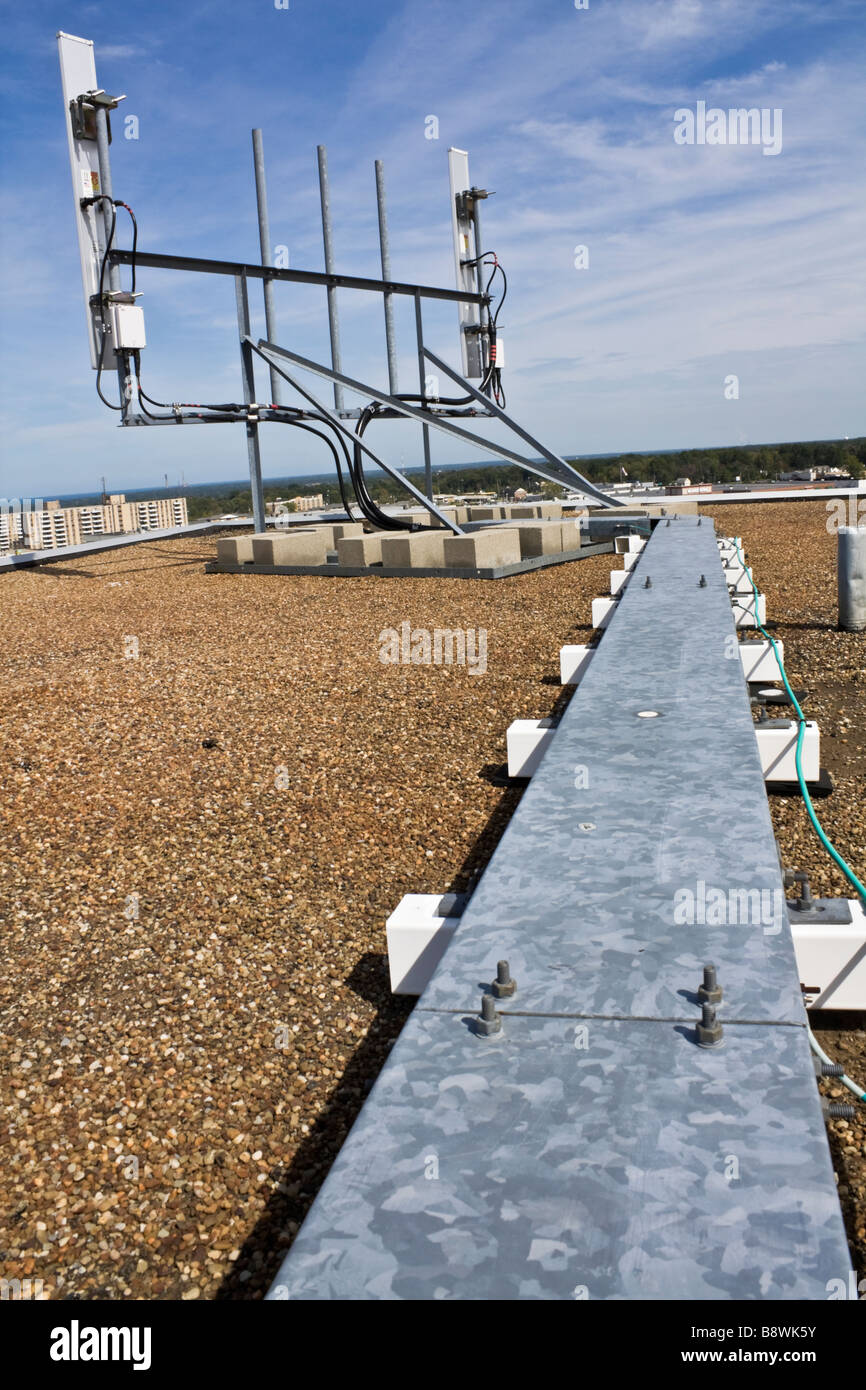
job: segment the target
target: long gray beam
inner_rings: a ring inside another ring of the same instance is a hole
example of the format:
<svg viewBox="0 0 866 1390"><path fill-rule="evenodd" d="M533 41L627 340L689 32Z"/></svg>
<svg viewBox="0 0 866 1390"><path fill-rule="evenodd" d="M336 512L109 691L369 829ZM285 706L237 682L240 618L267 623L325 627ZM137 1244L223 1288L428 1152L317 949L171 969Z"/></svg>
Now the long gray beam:
<svg viewBox="0 0 866 1390"><path fill-rule="evenodd" d="M395 295L405 295L456 302L485 303L485 297L475 293L368 278L264 266L254 263L243 263L136 251L117 249L109 253L109 264L134 264L139 268L156 268L223 275L320 286L353 289Z"/></svg>
<svg viewBox="0 0 866 1390"><path fill-rule="evenodd" d="M778 861L729 600L709 518L683 517L655 529L563 719L463 916L454 939L400 1036L268 1295L269 1299L511 1299L825 1300L830 1279L847 1279L850 1263L813 1071ZM501 958L509 959L518 992L498 1003L502 1030L487 1039L475 1031L479 1004ZM702 967L713 960L723 990L721 1046L698 1045Z"/></svg>

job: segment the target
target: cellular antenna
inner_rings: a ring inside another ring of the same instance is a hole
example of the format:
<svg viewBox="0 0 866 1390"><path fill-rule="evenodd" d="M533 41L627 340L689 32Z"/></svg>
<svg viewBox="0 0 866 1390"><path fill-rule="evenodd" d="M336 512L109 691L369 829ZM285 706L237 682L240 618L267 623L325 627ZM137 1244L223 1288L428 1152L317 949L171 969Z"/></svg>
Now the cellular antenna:
<svg viewBox="0 0 866 1390"><path fill-rule="evenodd" d="M337 269L326 147L317 147L325 272L292 269L272 264L262 132L252 131L260 261L247 263L139 251L138 226L132 208L114 195L109 157L111 112L123 98L98 88L93 42L60 32L58 42L91 365L97 372L97 391L105 405L118 412L122 427L155 427L185 424L244 424L246 436L255 527L265 529L259 430L265 424L282 424L318 435L331 451L343 500L350 517L354 504L373 526L386 530L418 529L418 524L384 512L370 494L364 470L368 459L395 480L440 523L458 535L462 527L434 504L430 430L435 429L513 463L547 481L579 491L606 507L622 505L602 492L507 414L502 377L504 362L498 321L508 282L497 256L484 248L479 206L490 194L470 183L468 153L454 148L448 152L456 289L393 281L382 161L375 166L382 277L341 276ZM138 304L137 276L150 269L221 276L233 281L240 353L241 401L208 403L154 400L142 386L141 355L146 346L144 312ZM343 371L337 290L379 295L383 303L389 391L381 390ZM319 285L326 291L331 364L318 363L276 342L275 285ZM411 419L421 426L425 469L424 492L369 446L363 438L372 421ZM430 300L450 302L457 308L462 372L453 369L425 345L423 307ZM397 390L397 348L393 307L396 295L413 301L419 389L406 393ZM504 425L537 456L486 439L465 425L485 417ZM249 283L262 284L267 337L255 341L250 330ZM302 381L300 373L322 377L333 388L332 408ZM257 358L269 368L271 401L259 401L254 370ZM134 237L129 251L118 247L118 210L130 217ZM108 399L102 389L103 375L112 370L118 377L118 404ZM454 384L448 396L430 385L429 369ZM123 290L120 270L131 267L131 287ZM494 309L493 285L498 276L502 288ZM346 395L360 397L360 404L348 404ZM287 403L287 387L294 393L294 404Z"/></svg>

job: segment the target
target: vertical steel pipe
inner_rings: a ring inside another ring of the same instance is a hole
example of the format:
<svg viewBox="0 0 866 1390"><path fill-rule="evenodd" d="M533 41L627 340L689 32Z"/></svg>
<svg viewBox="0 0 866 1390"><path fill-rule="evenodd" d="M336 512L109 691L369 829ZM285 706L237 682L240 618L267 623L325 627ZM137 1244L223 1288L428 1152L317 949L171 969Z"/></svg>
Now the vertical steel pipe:
<svg viewBox="0 0 866 1390"><path fill-rule="evenodd" d="M382 276L385 281L391 281L390 246L389 242L383 162L377 159L375 166ZM384 310L390 393L395 396L398 392L397 363L393 305L393 296L387 291L384 295Z"/></svg>
<svg viewBox="0 0 866 1390"><path fill-rule="evenodd" d="M423 326L420 294L416 293L415 298L415 310L416 332L421 402L423 408L426 404L426 359L423 338ZM432 462L429 425L423 424L422 430L425 482L424 492L429 501L433 501L433 489Z"/></svg>
<svg viewBox="0 0 866 1390"><path fill-rule="evenodd" d="M113 186L111 173L109 149L109 125L107 108L97 104L94 108L100 183L100 192L105 196L100 206L104 231L105 247L108 248L115 212L114 205L104 200L113 198ZM124 419L128 410L127 384L129 373L128 355L117 353L115 357L119 388ZM121 290L120 267L110 261L105 271L109 293Z"/></svg>
<svg viewBox="0 0 866 1390"><path fill-rule="evenodd" d="M236 276L235 281L236 300L241 358L241 365L244 399L247 405L255 401L254 359L252 350L246 339L250 332L249 303L245 276ZM266 528L258 427L256 422L247 420L246 431L254 523L256 533L263 533Z"/></svg>
<svg viewBox="0 0 866 1390"><path fill-rule="evenodd" d="M273 259L270 237L266 182L261 129L253 129L252 136L261 261L263 266L273 265ZM268 340L273 343L277 343L276 317L274 303L274 286L272 280L264 279L263 290L266 331ZM281 404L282 381L278 374L271 367L270 372L271 398L274 403Z"/></svg>
<svg viewBox="0 0 866 1390"><path fill-rule="evenodd" d="M332 225L326 148L321 145L317 147L325 265L326 274L335 274ZM332 368L336 371L342 371L341 349L338 308L335 287L330 285L327 289ZM334 382L335 409L339 412L344 411L344 398L342 384Z"/></svg>
<svg viewBox="0 0 866 1390"><path fill-rule="evenodd" d="M838 625L841 630L859 632L866 629L866 526L843 526L838 529L837 538Z"/></svg>

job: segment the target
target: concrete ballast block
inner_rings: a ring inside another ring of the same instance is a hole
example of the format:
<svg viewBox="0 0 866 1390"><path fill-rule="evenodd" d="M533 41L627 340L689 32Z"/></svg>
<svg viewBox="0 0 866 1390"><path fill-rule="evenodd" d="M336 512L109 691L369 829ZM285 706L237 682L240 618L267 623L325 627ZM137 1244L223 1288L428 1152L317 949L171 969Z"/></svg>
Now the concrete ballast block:
<svg viewBox="0 0 866 1390"><path fill-rule="evenodd" d="M551 522L541 522L537 525L521 525L519 532L521 558L533 558L549 554L561 553L563 548L562 539L562 525L552 520Z"/></svg>
<svg viewBox="0 0 866 1390"><path fill-rule="evenodd" d="M253 562L253 539L266 538L266 532L255 536L251 535L219 539L217 543L217 559L220 564L231 565L238 565Z"/></svg>
<svg viewBox="0 0 866 1390"><path fill-rule="evenodd" d="M383 566L390 568L438 568L444 565L444 549L448 532L441 528L438 532L426 532L408 533L402 536L394 535L383 535L381 543L381 554Z"/></svg>
<svg viewBox="0 0 866 1390"><path fill-rule="evenodd" d="M287 535L283 534L266 538L254 537L253 542L253 553L254 563L258 565L293 566L316 566L326 564L329 547L327 536L317 532L299 532Z"/></svg>
<svg viewBox="0 0 866 1390"><path fill-rule="evenodd" d="M338 564L349 567L363 567L382 563L382 535L366 535L339 538L337 544Z"/></svg>
<svg viewBox="0 0 866 1390"><path fill-rule="evenodd" d="M519 563L521 556L519 528L490 528L483 531L460 537L451 536L444 539L444 561L447 568L483 569L498 568Z"/></svg>

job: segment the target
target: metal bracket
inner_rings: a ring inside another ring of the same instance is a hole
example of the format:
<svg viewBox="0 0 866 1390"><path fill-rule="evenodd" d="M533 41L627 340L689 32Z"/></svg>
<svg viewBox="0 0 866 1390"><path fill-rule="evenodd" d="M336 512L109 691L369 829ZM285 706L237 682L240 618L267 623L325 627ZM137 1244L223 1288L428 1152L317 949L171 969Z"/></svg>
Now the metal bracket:
<svg viewBox="0 0 866 1390"><path fill-rule="evenodd" d="M787 900L787 906L791 923L823 923L829 925L844 925L852 923L853 919L849 901L845 898L813 898L807 907L800 907L800 899Z"/></svg>

